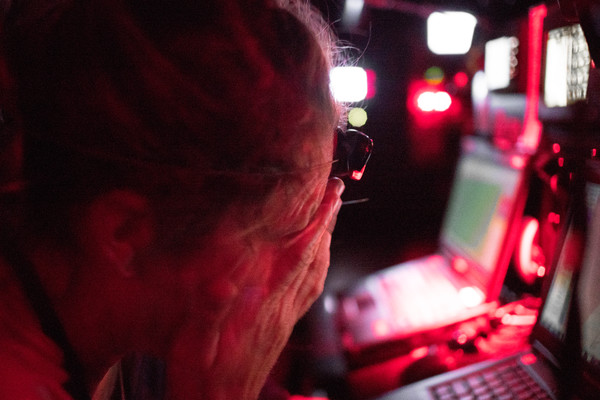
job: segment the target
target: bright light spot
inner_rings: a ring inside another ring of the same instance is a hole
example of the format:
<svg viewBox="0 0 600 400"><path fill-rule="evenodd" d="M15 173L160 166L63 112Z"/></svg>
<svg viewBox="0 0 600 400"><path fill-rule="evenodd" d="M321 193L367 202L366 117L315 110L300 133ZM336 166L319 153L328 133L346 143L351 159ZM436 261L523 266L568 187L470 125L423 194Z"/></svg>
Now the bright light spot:
<svg viewBox="0 0 600 400"><path fill-rule="evenodd" d="M366 111L362 108L357 107L351 109L348 114L348 121L352 126L357 127L361 127L366 123L367 119L367 115Z"/></svg>
<svg viewBox="0 0 600 400"><path fill-rule="evenodd" d="M526 164L526 160L525 158L521 156L516 155L512 157L511 156L510 163L513 168L520 169L524 168Z"/></svg>
<svg viewBox="0 0 600 400"><path fill-rule="evenodd" d="M563 167L564 165L564 159L563 157L559 157L558 162L559 167Z"/></svg>
<svg viewBox="0 0 600 400"><path fill-rule="evenodd" d="M479 71L474 74L472 82L472 99L475 104L480 104L484 101L488 94L487 79L484 71Z"/></svg>
<svg viewBox="0 0 600 400"><path fill-rule="evenodd" d="M516 59L515 52L518 45L518 40L513 37L501 37L496 39L488 41L485 45L484 69L486 74L487 86L489 90L501 89L509 86L510 80L514 74L516 66Z"/></svg>
<svg viewBox="0 0 600 400"><path fill-rule="evenodd" d="M541 278L541 277L545 276L546 270L547 269L543 266L539 266L537 272L537 276Z"/></svg>
<svg viewBox="0 0 600 400"><path fill-rule="evenodd" d="M527 353L529 354L526 354L521 357L521 362L526 365L531 365L537 362L537 358L535 354L531 353Z"/></svg>
<svg viewBox="0 0 600 400"><path fill-rule="evenodd" d="M426 346L422 346L411 351L410 353L410 357L414 359L419 359L425 356L429 353L429 348Z"/></svg>
<svg viewBox="0 0 600 400"><path fill-rule="evenodd" d="M425 91L420 94L417 99L417 105L421 110L425 112L429 112L436 111L441 112L445 111L451 106L452 100L450 96L447 92L441 91L437 92Z"/></svg>
<svg viewBox="0 0 600 400"><path fill-rule="evenodd" d="M330 295L326 295L324 299L324 308L326 312L331 314L334 313L337 307L337 303L335 299Z"/></svg>
<svg viewBox="0 0 600 400"><path fill-rule="evenodd" d="M335 99L340 102L355 102L364 100L367 94L368 87L367 80L367 73L363 68L357 67L335 67L330 72L330 88Z"/></svg>
<svg viewBox="0 0 600 400"><path fill-rule="evenodd" d="M344 23L348 25L357 25L360 19L364 5L364 0L346 0L344 5L343 18Z"/></svg>
<svg viewBox="0 0 600 400"><path fill-rule="evenodd" d="M468 76L465 72L461 71L457 73L454 76L453 80L456 86L460 88L464 87L468 84L468 80L469 80Z"/></svg>
<svg viewBox="0 0 600 400"><path fill-rule="evenodd" d="M483 293L479 289L469 286L459 289L459 296L463 304L468 307L474 307L479 305L483 302L484 298Z"/></svg>
<svg viewBox="0 0 600 400"><path fill-rule="evenodd" d="M426 82L433 85L436 85L440 83L444 80L444 73L442 69L436 66L433 66L428 68L425 72L424 77Z"/></svg>
<svg viewBox="0 0 600 400"><path fill-rule="evenodd" d="M560 224L560 214L554 212L550 212L548 215L548 220L552 223L557 225ZM554 176L556 176L555 174Z"/></svg>
<svg viewBox="0 0 600 400"><path fill-rule="evenodd" d="M548 107L567 106L567 93L568 89L567 74L568 40L565 36L560 38L551 38L547 41L546 58L546 65L544 89L544 102Z"/></svg>
<svg viewBox="0 0 600 400"><path fill-rule="evenodd" d="M379 337L384 336L385 336L390 333L390 328L388 322L385 320L380 319L374 322L372 326L372 330L375 335Z"/></svg>
<svg viewBox="0 0 600 400"><path fill-rule="evenodd" d="M593 157L595 157L597 154L597 150L595 147L593 150L592 148L591 155Z"/></svg>
<svg viewBox="0 0 600 400"><path fill-rule="evenodd" d="M434 12L428 16L427 25L427 43L430 50L436 54L464 54L468 52L471 46L474 30L478 20L471 14L464 12Z"/></svg>
<svg viewBox="0 0 600 400"><path fill-rule="evenodd" d="M460 257L454 257L452 261L452 267L458 272L462 274L466 273L468 271L469 267L468 263L464 258Z"/></svg>

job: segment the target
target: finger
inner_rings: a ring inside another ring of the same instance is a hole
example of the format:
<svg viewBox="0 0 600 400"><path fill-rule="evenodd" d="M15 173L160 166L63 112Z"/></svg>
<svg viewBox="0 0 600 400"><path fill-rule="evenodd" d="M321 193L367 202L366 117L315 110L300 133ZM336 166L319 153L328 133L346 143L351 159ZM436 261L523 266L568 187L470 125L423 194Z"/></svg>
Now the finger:
<svg viewBox="0 0 600 400"><path fill-rule="evenodd" d="M295 307L299 312L299 317L306 313L310 307L314 302L322 293L330 264L330 251L331 235L326 232L323 236L315 258L310 268L307 268L307 272L302 280L299 287L301 292L297 295Z"/></svg>
<svg viewBox="0 0 600 400"><path fill-rule="evenodd" d="M334 178L329 181L322 201L314 216L306 228L289 240L286 246L286 253L298 261L304 261L299 264L307 265L311 264L322 236L337 214L341 205L341 200L340 196L344 189L344 184L340 179Z"/></svg>
<svg viewBox="0 0 600 400"><path fill-rule="evenodd" d="M291 276L293 282L290 286L290 290L298 290L298 287L302 287L309 291L312 289L305 287L305 282L312 269L317 268L312 266L320 253L325 253L326 257L321 256L318 268L323 269L323 263L326 272L329 262L329 245L331 238L331 234L327 229L333 229L335 224L335 220L341 206L341 201L340 196L344 188L343 182L337 178L331 180L328 184L323 200L317 212L307 227L298 235L294 238L292 247L288 248L285 254L289 262L294 262L296 266L296 274Z"/></svg>

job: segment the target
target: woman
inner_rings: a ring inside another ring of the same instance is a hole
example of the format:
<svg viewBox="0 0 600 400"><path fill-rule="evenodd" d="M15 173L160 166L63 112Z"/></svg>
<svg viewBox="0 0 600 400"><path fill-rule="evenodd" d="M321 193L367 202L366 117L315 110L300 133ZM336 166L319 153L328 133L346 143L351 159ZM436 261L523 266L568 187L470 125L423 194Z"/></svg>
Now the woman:
<svg viewBox="0 0 600 400"><path fill-rule="evenodd" d="M334 131L342 113L329 94L328 73L334 54L329 31L306 4L233 0L195 1L189 0L14 2L2 36L8 67L13 77L19 115L14 115L11 128L23 132L23 175L21 199L9 212L16 225L5 228L0 266L0 360L0 398L69 399L90 397L111 366L129 353L144 353L165 361L167 397L177 399L255 399L295 324L321 292L329 261L329 245L344 183L328 178L332 162Z"/></svg>

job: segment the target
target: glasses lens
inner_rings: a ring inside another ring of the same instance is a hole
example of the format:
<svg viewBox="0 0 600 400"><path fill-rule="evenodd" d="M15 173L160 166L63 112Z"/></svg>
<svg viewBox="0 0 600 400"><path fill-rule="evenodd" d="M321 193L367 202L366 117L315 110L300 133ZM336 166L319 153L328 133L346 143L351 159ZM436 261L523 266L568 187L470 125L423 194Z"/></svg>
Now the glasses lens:
<svg viewBox="0 0 600 400"><path fill-rule="evenodd" d="M336 154L334 158L336 161L333 165L331 176L340 177L349 177L354 180L360 180L373 149L373 142L371 138L359 131L352 129L345 131L338 129L337 134Z"/></svg>

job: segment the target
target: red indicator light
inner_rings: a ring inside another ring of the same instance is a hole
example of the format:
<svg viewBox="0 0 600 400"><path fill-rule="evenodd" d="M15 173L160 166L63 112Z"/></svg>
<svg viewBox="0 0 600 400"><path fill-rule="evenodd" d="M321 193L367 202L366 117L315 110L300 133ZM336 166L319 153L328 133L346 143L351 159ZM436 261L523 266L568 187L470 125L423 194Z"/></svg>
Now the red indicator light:
<svg viewBox="0 0 600 400"><path fill-rule="evenodd" d="M592 157L596 157L597 153L597 149L595 148L593 149L592 150L591 155Z"/></svg>
<svg viewBox="0 0 600 400"><path fill-rule="evenodd" d="M454 79L453 79L456 86L460 88L465 87L468 83L468 79L469 81L468 75L464 72L460 71L454 75Z"/></svg>
<svg viewBox="0 0 600 400"><path fill-rule="evenodd" d="M411 351L410 353L410 357L414 359L418 359L422 358L428 354L429 350L427 346L422 346Z"/></svg>
<svg viewBox="0 0 600 400"><path fill-rule="evenodd" d="M553 151L555 154L559 153L561 149L560 144L556 143L554 143L552 147Z"/></svg>
<svg viewBox="0 0 600 400"><path fill-rule="evenodd" d="M548 215L548 221L554 224L560 224L560 214L558 214L554 212L550 212Z"/></svg>
<svg viewBox="0 0 600 400"><path fill-rule="evenodd" d="M537 362L537 358L534 354L530 353L526 354L521 357L521 362L525 365L531 365Z"/></svg>
<svg viewBox="0 0 600 400"><path fill-rule="evenodd" d="M559 167L563 167L564 165L564 159L565 158L561 157L558 159L558 163Z"/></svg>

